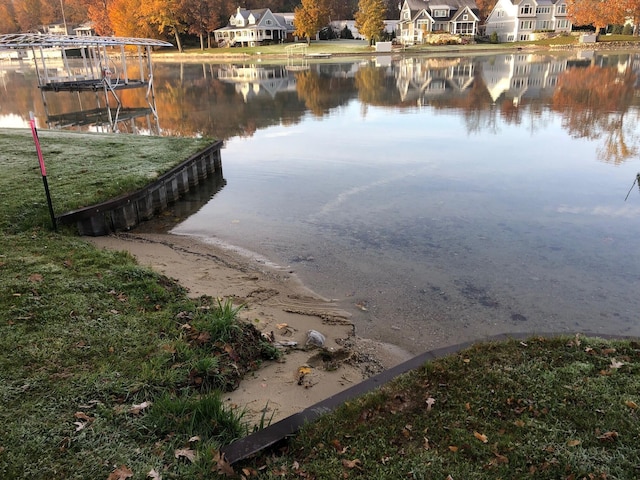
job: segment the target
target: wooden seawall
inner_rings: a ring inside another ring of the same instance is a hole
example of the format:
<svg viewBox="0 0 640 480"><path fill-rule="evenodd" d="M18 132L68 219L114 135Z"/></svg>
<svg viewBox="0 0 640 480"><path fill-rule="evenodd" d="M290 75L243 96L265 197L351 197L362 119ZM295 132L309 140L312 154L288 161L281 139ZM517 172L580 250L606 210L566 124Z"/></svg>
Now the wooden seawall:
<svg viewBox="0 0 640 480"><path fill-rule="evenodd" d="M96 236L101 236L117 231L128 230L158 214L191 190L197 188L198 184L209 177L214 176L222 177L222 169L220 152L222 145L222 141L218 141L201 151L197 153L162 175L151 184L137 191L129 193L102 203L86 207L63 214L57 217L57 223L65 225L75 225L81 235Z"/></svg>

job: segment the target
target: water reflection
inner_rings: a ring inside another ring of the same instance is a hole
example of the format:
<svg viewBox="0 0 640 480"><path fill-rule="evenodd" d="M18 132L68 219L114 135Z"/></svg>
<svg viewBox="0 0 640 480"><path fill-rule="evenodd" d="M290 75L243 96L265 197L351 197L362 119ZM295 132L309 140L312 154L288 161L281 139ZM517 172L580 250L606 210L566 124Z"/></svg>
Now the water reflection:
<svg viewBox="0 0 640 480"><path fill-rule="evenodd" d="M296 65L269 65L263 62L230 64L156 64L156 102L162 128L153 126L143 100L144 92L126 91L121 96L126 111L119 112L130 124L123 131L185 136L202 135L225 139L253 135L259 129L275 125L290 125L298 123L309 113L318 117L329 115L357 98L365 116L369 105L408 110L430 107L439 110L456 109L464 114L467 134L499 133L501 124L525 125L532 130L543 127L550 113L560 113L563 127L575 138L598 139L600 160L617 164L638 153L637 123L640 53L606 54L583 52L579 54L551 54L513 53L475 57L452 57L448 58L406 57L392 61L372 60ZM36 111L41 125L48 124L51 128L86 127L93 117L98 125L112 113L88 95L54 95L47 99L44 110L36 86L35 74L27 65L3 67L0 71L2 81L0 122L7 124L9 117L17 115L27 122L29 110ZM73 114L74 110L89 112L84 120ZM131 123L137 116L144 117L140 123Z"/></svg>

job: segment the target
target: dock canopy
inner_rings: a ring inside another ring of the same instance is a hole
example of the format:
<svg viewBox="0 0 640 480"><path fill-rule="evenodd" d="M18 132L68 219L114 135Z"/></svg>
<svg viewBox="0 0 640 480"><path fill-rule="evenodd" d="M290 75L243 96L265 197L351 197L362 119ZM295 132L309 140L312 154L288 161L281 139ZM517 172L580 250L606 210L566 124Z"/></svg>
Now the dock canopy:
<svg viewBox="0 0 640 480"><path fill-rule="evenodd" d="M122 37L83 36L61 35L32 33L0 34L0 49L20 49L58 47L78 48L89 46L125 46L129 45L133 46L156 47L173 47L171 43L160 40L146 38Z"/></svg>
<svg viewBox="0 0 640 480"><path fill-rule="evenodd" d="M145 38L77 35L78 36L32 33L0 34L0 59L12 61L33 61L37 73L38 85L42 95L47 117L57 118L49 112L45 92L102 92L104 96L104 108L114 130L119 115L125 111L116 91L124 89L146 88L146 98L152 113L156 117L151 56L152 47L174 47L171 43L161 40ZM115 111L111 110L109 99L116 101ZM68 116L61 121L68 122Z"/></svg>

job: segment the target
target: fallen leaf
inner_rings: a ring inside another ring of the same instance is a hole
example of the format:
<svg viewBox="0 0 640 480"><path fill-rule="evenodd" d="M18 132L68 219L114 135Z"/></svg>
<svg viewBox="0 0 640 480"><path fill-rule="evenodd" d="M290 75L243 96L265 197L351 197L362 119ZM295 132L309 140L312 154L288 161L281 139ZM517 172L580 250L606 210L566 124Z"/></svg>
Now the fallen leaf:
<svg viewBox="0 0 640 480"><path fill-rule="evenodd" d="M76 427L75 431L78 432L85 428L89 423L87 422L73 422L73 423Z"/></svg>
<svg viewBox="0 0 640 480"><path fill-rule="evenodd" d="M497 453L498 452L494 452L495 457L495 462L498 464L505 464L509 463L509 461L508 457L505 456Z"/></svg>
<svg viewBox="0 0 640 480"><path fill-rule="evenodd" d="M430 397L426 400L427 407L427 411L429 411L431 410L433 405L434 405L436 401L434 398Z"/></svg>
<svg viewBox="0 0 640 480"><path fill-rule="evenodd" d="M619 435L616 431L609 431L597 437L599 440L606 441L613 441L617 439Z"/></svg>
<svg viewBox="0 0 640 480"><path fill-rule="evenodd" d="M488 437L485 435L478 432L474 431L474 437L484 443L487 443L488 441Z"/></svg>
<svg viewBox="0 0 640 480"><path fill-rule="evenodd" d="M459 450L459 447L455 446L448 446L448 448L450 451L455 453L456 452Z"/></svg>
<svg viewBox="0 0 640 480"><path fill-rule="evenodd" d="M199 436L193 436L187 441L190 443L201 441L201 437Z"/></svg>
<svg viewBox="0 0 640 480"><path fill-rule="evenodd" d="M625 405L630 408L636 410L634 409L638 409L638 406L634 401L628 400L626 402L625 400Z"/></svg>
<svg viewBox="0 0 640 480"><path fill-rule="evenodd" d="M362 470L361 465L361 461L358 459L351 460L343 459L342 462L343 466L350 469L356 468L360 470Z"/></svg>
<svg viewBox="0 0 640 480"><path fill-rule="evenodd" d="M146 402L144 402L140 404L134 404L130 410L129 408L129 413L132 414L136 415L138 414L143 410L151 406L153 402L144 401Z"/></svg>
<svg viewBox="0 0 640 480"><path fill-rule="evenodd" d="M195 460L196 453L194 450L190 449L177 449L174 453L174 457L178 459L181 458L185 458L191 462L193 463Z"/></svg>
<svg viewBox="0 0 640 480"><path fill-rule="evenodd" d="M423 447L425 450L429 450L430 448L430 446L428 438L425 435L424 440Z"/></svg>
<svg viewBox="0 0 640 480"><path fill-rule="evenodd" d="M91 422L95 420L95 418L93 417L91 417L84 413L84 412L79 411L74 414L74 417L78 419L88 421L86 422Z"/></svg>
<svg viewBox="0 0 640 480"><path fill-rule="evenodd" d="M281 330L282 329L289 327L287 323L278 323L277 325L276 323L276 327Z"/></svg>
<svg viewBox="0 0 640 480"><path fill-rule="evenodd" d="M229 462L225 458L224 454L219 451L217 451L213 459L216 463L216 469L217 473L222 474L226 476L234 476L235 473Z"/></svg>
<svg viewBox="0 0 640 480"><path fill-rule="evenodd" d="M28 280L33 283L38 283L43 281L43 277L42 275L38 273L33 273L35 274L30 275Z"/></svg>
<svg viewBox="0 0 640 480"><path fill-rule="evenodd" d="M125 480L132 477L134 472L126 466L123 465L118 467L108 476L107 480Z"/></svg>
<svg viewBox="0 0 640 480"><path fill-rule="evenodd" d="M567 444L569 447L573 447L581 444L581 440L575 439L573 440L569 440L567 443Z"/></svg>
<svg viewBox="0 0 640 480"><path fill-rule="evenodd" d="M514 421L514 423L517 427L523 427L525 426L525 422L522 420L518 420Z"/></svg>
<svg viewBox="0 0 640 480"><path fill-rule="evenodd" d="M612 358L610 368L614 369L618 369L622 367L624 364L624 362L620 362L618 361L614 358Z"/></svg>
<svg viewBox="0 0 640 480"><path fill-rule="evenodd" d="M147 478L151 478L153 480L161 480L162 477L161 476L154 468L147 473Z"/></svg>

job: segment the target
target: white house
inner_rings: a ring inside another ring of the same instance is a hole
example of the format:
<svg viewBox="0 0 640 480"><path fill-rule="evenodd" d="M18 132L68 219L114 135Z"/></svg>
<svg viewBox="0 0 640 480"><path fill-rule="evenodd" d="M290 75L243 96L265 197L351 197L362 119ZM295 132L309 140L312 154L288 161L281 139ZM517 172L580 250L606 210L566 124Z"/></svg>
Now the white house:
<svg viewBox="0 0 640 480"><path fill-rule="evenodd" d="M524 41L533 40L535 32L554 32L559 33L571 31L572 25L567 16L566 0L498 0L485 23L485 34L490 35L496 31L500 42Z"/></svg>
<svg viewBox="0 0 640 480"><path fill-rule="evenodd" d="M249 46L255 46L264 43L272 43L283 42L293 31L293 14L273 14L269 8L253 10L248 10L238 7L236 12L230 16L228 25L214 31L214 36L219 45L232 46L237 44Z"/></svg>
<svg viewBox="0 0 640 480"><path fill-rule="evenodd" d="M398 37L400 42L404 44L415 44L424 43L429 35L433 33L447 33L455 35L474 35L478 32L479 20L478 10L474 0L405 0L400 9L400 18L398 24Z"/></svg>

